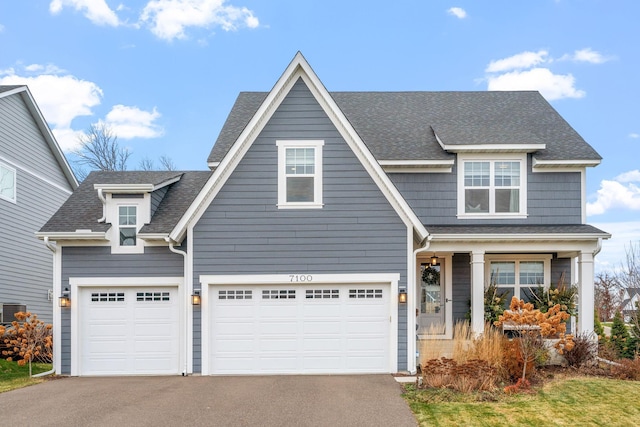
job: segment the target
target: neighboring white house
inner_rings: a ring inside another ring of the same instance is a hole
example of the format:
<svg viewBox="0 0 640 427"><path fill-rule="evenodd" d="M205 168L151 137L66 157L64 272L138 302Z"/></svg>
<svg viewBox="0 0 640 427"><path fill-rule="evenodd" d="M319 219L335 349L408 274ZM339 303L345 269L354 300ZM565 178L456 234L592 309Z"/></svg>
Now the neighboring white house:
<svg viewBox="0 0 640 427"><path fill-rule="evenodd" d="M624 290L623 301L621 305L622 309L622 313L624 317L625 322L631 321L632 316L637 312L640 302L640 288L634 287L629 287Z"/></svg>

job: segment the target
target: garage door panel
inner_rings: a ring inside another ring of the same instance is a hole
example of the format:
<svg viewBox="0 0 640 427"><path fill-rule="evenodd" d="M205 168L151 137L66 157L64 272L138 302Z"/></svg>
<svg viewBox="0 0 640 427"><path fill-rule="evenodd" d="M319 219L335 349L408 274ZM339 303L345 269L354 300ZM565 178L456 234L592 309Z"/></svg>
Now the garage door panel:
<svg viewBox="0 0 640 427"><path fill-rule="evenodd" d="M301 285L291 288L277 290L271 285L242 285L242 289L253 294L253 299L249 301L219 300L219 289L212 285L210 313L209 338L210 342L209 371L215 374L339 373L364 373L389 372L390 332L390 306L388 286L370 285ZM354 294L357 298L349 298L350 294Z"/></svg>

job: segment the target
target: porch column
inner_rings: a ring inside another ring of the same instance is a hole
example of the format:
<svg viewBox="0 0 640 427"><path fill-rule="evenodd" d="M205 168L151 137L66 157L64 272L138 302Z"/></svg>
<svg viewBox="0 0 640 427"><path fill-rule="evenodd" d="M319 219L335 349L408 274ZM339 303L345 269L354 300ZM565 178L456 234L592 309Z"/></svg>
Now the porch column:
<svg viewBox="0 0 640 427"><path fill-rule="evenodd" d="M473 251L471 255L471 330L476 335L482 334L484 330L484 281L485 271L484 251Z"/></svg>
<svg viewBox="0 0 640 427"><path fill-rule="evenodd" d="M580 252L578 259L578 276L579 280L578 293L578 323L577 332L582 334L594 331L594 257L592 253L588 252Z"/></svg>

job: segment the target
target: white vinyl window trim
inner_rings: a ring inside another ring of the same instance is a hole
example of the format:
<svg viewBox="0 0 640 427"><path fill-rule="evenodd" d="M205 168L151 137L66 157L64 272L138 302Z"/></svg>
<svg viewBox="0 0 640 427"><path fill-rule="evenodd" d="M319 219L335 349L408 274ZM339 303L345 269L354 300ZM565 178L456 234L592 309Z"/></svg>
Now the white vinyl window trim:
<svg viewBox="0 0 640 427"><path fill-rule="evenodd" d="M8 201L16 204L16 181L17 175L15 169L4 164L0 162L0 198Z"/></svg>
<svg viewBox="0 0 640 427"><path fill-rule="evenodd" d="M526 154L511 154L501 155L492 154L458 155L457 176L457 217L463 219L476 219L481 218L504 219L527 218L527 159ZM506 209L500 209L500 203L497 199L508 192L517 195L518 199L508 207L514 211L503 211ZM474 190L477 194L486 193L484 202L467 200L467 196ZM512 171L504 173L504 169ZM487 204L483 208L482 204Z"/></svg>
<svg viewBox="0 0 640 427"><path fill-rule="evenodd" d="M278 153L278 201L277 205L279 209L317 209L323 207L322 194L323 184L322 157L322 148L325 142L321 140L280 140L276 142ZM300 193L295 193L294 184L299 187ZM303 197L294 197L296 195Z"/></svg>
<svg viewBox="0 0 640 427"><path fill-rule="evenodd" d="M524 290L530 288L534 288L539 285L548 288L551 280L551 262L552 256L548 254L535 254L531 255L485 255L485 282L487 285L497 279L497 286L499 290L509 289L513 289L513 295L521 299L526 296ZM500 281L495 274L501 264L513 264L513 280L508 280L504 279ZM529 275L527 270L531 270L532 265L542 264L542 280L533 280L531 275Z"/></svg>
<svg viewBox="0 0 640 427"><path fill-rule="evenodd" d="M107 217L106 222L111 224L112 226L109 232L109 238L111 242L111 252L114 254L139 254L144 252L145 241L138 236L140 230L144 225L150 221L150 196L147 192L142 198L124 199L115 198L110 194L107 195ZM123 231L134 239L134 244L122 244L121 239L121 231ZM135 224L132 224L127 221L122 222L123 219L132 218L131 207L135 212ZM127 208L125 216L121 215L121 208Z"/></svg>

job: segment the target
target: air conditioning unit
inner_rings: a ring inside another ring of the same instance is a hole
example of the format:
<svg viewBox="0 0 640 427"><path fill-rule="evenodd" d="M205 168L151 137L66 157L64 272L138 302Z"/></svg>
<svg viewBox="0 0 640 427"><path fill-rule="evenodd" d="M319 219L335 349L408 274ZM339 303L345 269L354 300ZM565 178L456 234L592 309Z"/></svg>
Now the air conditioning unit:
<svg viewBox="0 0 640 427"><path fill-rule="evenodd" d="M27 312L26 305L22 304L1 304L0 319L0 323L10 323L16 319L14 315L18 312Z"/></svg>

